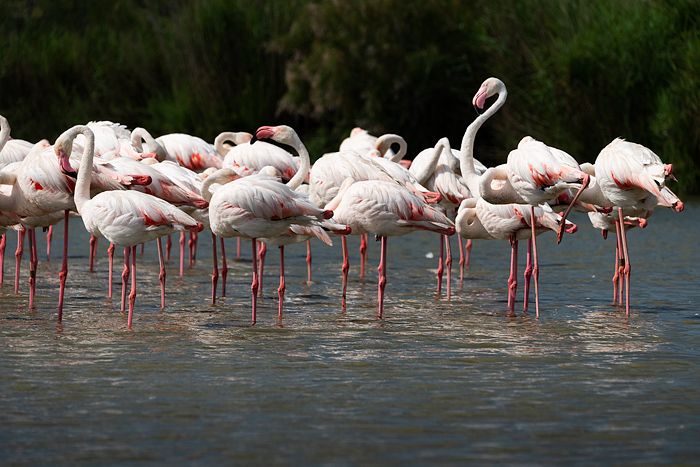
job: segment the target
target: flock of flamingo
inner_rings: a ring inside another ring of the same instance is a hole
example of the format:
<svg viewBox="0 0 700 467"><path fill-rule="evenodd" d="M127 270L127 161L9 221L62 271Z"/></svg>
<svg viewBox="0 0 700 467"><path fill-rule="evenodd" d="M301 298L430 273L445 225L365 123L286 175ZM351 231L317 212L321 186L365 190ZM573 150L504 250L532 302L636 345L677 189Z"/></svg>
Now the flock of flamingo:
<svg viewBox="0 0 700 467"><path fill-rule="evenodd" d="M114 246L124 247L124 268L122 274L121 311L125 311L128 297L128 324L131 328L136 292L136 246L156 239L160 262L161 305L165 307L165 266L161 238L179 231L181 275L186 232L211 231L213 248L212 303L216 300L219 276L225 295L226 263L223 238L251 240L253 256L252 321L255 325L262 266L267 244L279 246L280 256L279 314L282 314L284 290L284 246L317 238L330 245L333 237L340 237L343 251L342 305L345 309L349 266L346 235L361 235L361 273L364 277L367 235L373 234L381 239L377 312L382 316L386 283L387 237L404 235L419 229L438 233L441 242L437 284L440 292L443 270L448 270L447 293L449 298L452 256L448 236L458 233L462 271L473 239L499 239L511 242L511 271L508 280L508 310L514 314L515 306L518 240L528 239L523 310L527 310L530 281L534 277L536 313L539 317L538 266L536 236L547 230L557 231L557 241L578 227L566 219L571 209L588 213L594 228L617 233L613 301L630 313L630 264L625 231L634 226L644 227L656 205L682 212L684 203L665 185L673 176L673 167L644 146L617 138L602 150L594 163L579 164L568 154L526 135L509 155L505 164L489 169L473 158L477 129L505 103L507 92L503 81L491 77L482 84L472 101L479 116L466 129L459 151L452 149L446 137L406 161L406 140L392 133L377 138L356 127L335 152L323 155L311 167L310 156L296 132L288 126L262 126L255 134L222 132L213 144L186 134L168 134L155 139L145 130L103 121L74 126L60 135L52 146L45 140L35 144L11 138L8 121L1 115L0 152L0 260L4 260L6 230L18 230L14 293L18 291L25 232L29 241L29 307L33 307L37 262L35 227L49 228L63 220L65 229L58 310L61 320L67 276L68 225L70 217L80 217L90 235L90 271L98 238L109 240L109 294L111 298ZM222 274L218 268L217 237L221 238ZM264 140L271 140L294 149L298 156ZM499 96L487 109L484 104L491 96Z"/></svg>

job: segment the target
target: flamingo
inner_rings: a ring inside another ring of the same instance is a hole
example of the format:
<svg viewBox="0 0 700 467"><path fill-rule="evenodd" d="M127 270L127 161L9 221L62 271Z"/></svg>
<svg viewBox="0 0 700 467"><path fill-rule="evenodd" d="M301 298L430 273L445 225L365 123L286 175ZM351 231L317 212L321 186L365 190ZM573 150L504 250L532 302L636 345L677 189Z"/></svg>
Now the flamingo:
<svg viewBox="0 0 700 467"><path fill-rule="evenodd" d="M410 160L403 159L407 152L407 148L404 140L399 135L387 134L377 137L372 135L366 130L356 126L351 132L350 137L344 139L339 148L340 152L353 151L361 154L365 154L369 151L376 148L380 151L382 157L401 164L404 168L409 168L411 164ZM400 145L398 152L394 152L390 147L396 143ZM396 137L400 138L400 140L392 140Z"/></svg>
<svg viewBox="0 0 700 467"><path fill-rule="evenodd" d="M155 139L165 150L167 154L166 159L170 161L175 162L191 170L198 171L204 170L210 167L218 168L222 167L223 158L216 151L213 145L196 136L180 133L174 133L161 136Z"/></svg>
<svg viewBox="0 0 700 467"><path fill-rule="evenodd" d="M50 155L50 147L42 150L31 151L21 162L13 164L0 171L0 210L10 212L21 217L43 216L58 211L64 212L66 234L64 241L64 254L63 263L59 276L59 299L58 316L60 321L62 317L63 298L67 273L67 234L69 211L75 207L72 198L74 180L61 171L56 158ZM17 260L19 261L20 248L18 248ZM30 289L30 299L33 294Z"/></svg>
<svg viewBox="0 0 700 467"><path fill-rule="evenodd" d="M492 95L498 95L497 101L470 125L463 139L460 160L462 174L471 190L489 202L496 204L525 203L534 207L546 202L552 201L565 190L575 188L579 189L572 202L574 205L590 182L591 176L582 170L576 161L563 151L548 146L527 135L521 140L516 150L511 151L505 165L489 169L481 177L476 173L473 161L473 145L476 133L481 124L505 103L507 92L505 84L501 80L492 77L484 81L472 100L474 107L482 110L486 101ZM537 258L536 236L533 223L533 231L528 242L528 253L534 260L535 285L537 290L539 269ZM561 240L566 225L565 221L570 209L562 216L556 241ZM495 177L506 182L499 184L499 189L493 189L492 181ZM530 217L535 218L534 211ZM529 269L527 279L529 283Z"/></svg>
<svg viewBox="0 0 700 467"><path fill-rule="evenodd" d="M202 195L207 202L211 201L212 196L222 185L241 178L236 172L231 169L226 168L224 169L218 169L210 173L207 173L201 188ZM212 292L211 297L212 305L216 303L216 292L219 276L216 242L217 244L217 237L212 230L213 265L212 278ZM224 239L220 237L222 256L222 296L225 296L225 288L228 269L226 262ZM192 214L194 218L202 222L206 229L211 229L209 214L209 209L205 210L195 210Z"/></svg>
<svg viewBox="0 0 700 467"><path fill-rule="evenodd" d="M291 153L279 147L264 141L254 140L253 135L243 132L236 133L228 132L223 132L215 139L215 147L224 158L222 166L232 168L241 176L248 176L259 172L263 167L270 166L276 169L285 183L292 179L298 170L298 166ZM223 146L223 142L227 140L233 141L236 145L227 150Z"/></svg>
<svg viewBox="0 0 700 467"><path fill-rule="evenodd" d="M653 151L639 144L616 138L599 153L594 164L595 173L600 191L618 210L616 230L620 247L620 273L625 281L625 306L626 316L630 315L629 290L631 268L627 246L625 228L620 227L625 218L624 211L635 217L640 209L649 212L657 205L681 212L684 208L684 204L666 185L667 181L675 179L672 165L663 163ZM647 213L641 217L649 217Z"/></svg>
<svg viewBox="0 0 700 467"><path fill-rule="evenodd" d="M257 260L257 239L263 237L268 238L283 234L292 224L307 225L333 217L332 211L319 208L308 200L304 194L294 191L306 177L310 164L308 152L294 130L286 125L272 127L268 126L260 127L256 133L255 139L269 138L280 143L292 146L302 157L300 169L286 185L281 183L266 170L254 175L244 177L224 185L213 194L209 205L210 223L213 233L222 238L239 237L252 240L253 262L253 280L251 285L252 299L252 324L256 323L257 303L257 296L259 284ZM206 178L205 183L211 179L212 183L220 176L216 173ZM230 173L233 169L221 169ZM205 184L203 190L208 189Z"/></svg>
<svg viewBox="0 0 700 467"><path fill-rule="evenodd" d="M387 278L386 271L387 237L404 235L419 229L426 230L446 235L453 235L455 231L454 224L441 211L425 202L421 197L404 187L392 181L375 180L357 181L349 179L344 182L335 198L325 207L334 211L334 220L351 228L352 234L359 235L367 233L373 233L381 238L381 247L378 289L378 317L382 318L384 297ZM347 244L343 242L344 264L343 307L345 302L345 292L347 281Z"/></svg>
<svg viewBox="0 0 700 467"><path fill-rule="evenodd" d="M73 142L79 133L85 137L85 152L82 157L75 187L74 200L76 208L83 220L86 230L96 237L106 237L111 243L124 247L125 269L123 274L124 286L122 294L122 311L125 307L126 283L131 274L131 291L129 297L128 327L131 328L136 294L136 251L135 246L171 233L184 230L195 232L203 230L202 225L180 210L163 200L137 191L107 191L90 198L90 184L94 154L94 135L88 126L77 125L61 134L54 145L54 149L61 171L66 174L74 173L69 161ZM159 247L159 260L163 264L163 252ZM131 252L131 265L130 272L126 266Z"/></svg>
<svg viewBox="0 0 700 467"><path fill-rule="evenodd" d="M490 204L482 198L470 198L463 201L460 206L455 223L457 233L464 238L495 239L508 240L511 245L511 270L508 282L509 287L508 306L510 313L514 313L515 296L517 289L517 259L518 241L522 239L529 239L533 234L538 235L546 230L558 231L560 222L566 222L564 231L568 233L575 233L578 227L569 221L561 221L558 215L545 204L536 207L526 204ZM525 295L525 310L527 309L528 289L526 284ZM530 268L531 256L528 251L527 269ZM537 274L535 278L536 290L536 300L538 303ZM536 314L539 318L539 305Z"/></svg>
<svg viewBox="0 0 700 467"><path fill-rule="evenodd" d="M416 175L418 182L425 186L430 190L439 193L442 197L440 204L448 213L454 213L464 199L473 197L464 179L453 170L453 161L457 160L447 138L441 138L435 146L421 151L411 164L410 171ZM448 273L448 296L449 298L451 281L450 276L452 260L449 239L441 237L440 256L438 271L438 293L440 292L442 279L443 265L443 242L447 244L447 257L445 263ZM464 256L462 245L462 237L459 235L460 263L460 284L463 280L464 268L467 261ZM482 164L478 163L477 173L481 173L485 168ZM467 239L467 252L471 251L471 239Z"/></svg>

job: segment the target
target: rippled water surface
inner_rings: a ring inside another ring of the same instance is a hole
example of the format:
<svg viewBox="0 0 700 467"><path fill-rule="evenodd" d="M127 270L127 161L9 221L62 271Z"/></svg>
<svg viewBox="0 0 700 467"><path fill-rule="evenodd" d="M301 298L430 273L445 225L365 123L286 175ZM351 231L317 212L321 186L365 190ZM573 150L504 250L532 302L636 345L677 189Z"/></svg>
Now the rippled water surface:
<svg viewBox="0 0 700 467"><path fill-rule="evenodd" d="M450 300L435 291L438 237L424 232L389 239L388 287L384 318L376 319L376 273L379 245L371 241L366 279L359 279L358 237L350 238L351 264L347 311L341 310L340 245L313 244L313 282L306 283L305 244L286 248L287 292L284 317L278 320L276 291L279 256L275 246L268 250L258 322L250 327L250 243L243 242L242 259L230 261L227 296L210 305L211 236L201 234L196 264L179 277L175 250L168 264L167 305L160 311L155 243L137 258L138 294L133 327L129 331L117 297L108 300L106 245L102 239L95 273L87 272L88 237L79 220L71 220L68 288L63 323L56 318L62 223L56 228L50 261L46 261L44 236L39 233L38 293L35 309L28 309L27 262L23 261L19 296L13 290L15 234L10 232L0 296L0 454L3 465L236 464L363 464L577 464L694 464L700 459L700 331L697 230L700 225L700 207L689 203L683 213L657 210L646 229L629 231L632 265L632 312L630 318L611 304L614 236L604 241L581 214L573 218L581 228L557 246L553 233L539 236L541 271L541 316L506 313L509 249L506 242L474 241L471 262L461 285L455 260ZM235 258L236 241L227 239L228 258ZM525 244L520 246L522 272Z"/></svg>

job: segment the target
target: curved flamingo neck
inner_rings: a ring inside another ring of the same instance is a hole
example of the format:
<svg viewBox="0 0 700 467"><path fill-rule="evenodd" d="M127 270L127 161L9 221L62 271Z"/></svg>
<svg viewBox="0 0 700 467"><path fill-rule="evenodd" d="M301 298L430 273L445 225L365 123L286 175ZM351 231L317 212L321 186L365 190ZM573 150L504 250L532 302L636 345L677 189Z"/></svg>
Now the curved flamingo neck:
<svg viewBox="0 0 700 467"><path fill-rule="evenodd" d="M390 160L397 163L407 154L407 144L404 138L396 134L386 134L379 137L375 143L375 147L380 153L382 157L385 157L386 152L390 149L391 145L395 144L399 144L399 150Z"/></svg>
<svg viewBox="0 0 700 467"><path fill-rule="evenodd" d="M493 168L489 168L480 178L479 187L479 192L482 198L487 202L491 204L528 204L516 191L513 187L508 178L506 165L501 165ZM500 186L499 188L494 188L493 182L497 180Z"/></svg>
<svg viewBox="0 0 700 467"><path fill-rule="evenodd" d="M131 136L132 141L138 149L142 150L142 141L145 141L149 150L156 154L156 158L158 162L163 162L166 158L166 152L162 145L159 144L145 128L137 127L132 131Z"/></svg>
<svg viewBox="0 0 700 467"><path fill-rule="evenodd" d="M201 189L202 197L208 202L210 202L213 195L210 191L211 184L225 184L232 181L237 178L239 178L238 174L231 168L223 168L216 171L203 180Z"/></svg>
<svg viewBox="0 0 700 467"><path fill-rule="evenodd" d="M305 146L296 133L291 133L291 140L287 144L293 147L297 152L301 158L301 163L295 175L286 184L290 189L295 190L305 181L309 173L310 167L310 156Z"/></svg>
<svg viewBox="0 0 700 467"><path fill-rule="evenodd" d="M215 139L214 144L215 150L220 156L225 157L228 153L229 149L224 146L225 141L230 141L237 145L238 145L250 142L253 136L252 134L245 132L221 132Z"/></svg>
<svg viewBox="0 0 700 467"><path fill-rule="evenodd" d="M80 167L77 178L74 195L74 201L79 213L85 203L90 200L90 187L92 174L94 154L94 147L95 143L94 134L87 126L76 125L63 135L68 139L65 142L62 136L61 140L69 152L67 153L68 157L72 151L72 142L79 133L85 137L85 142L83 154L80 163Z"/></svg>
<svg viewBox="0 0 700 467"><path fill-rule="evenodd" d="M446 150L451 156L451 147L448 138L444 137L438 141L429 157L428 162L425 166L421 166L420 170L416 172L412 172L420 184L425 184L428 180L435 172L439 160L442 153Z"/></svg>
<svg viewBox="0 0 700 467"><path fill-rule="evenodd" d="M463 137L460 152L460 170L471 192L475 195L479 193L479 176L476 172L474 165L474 145L477 132L484 122L490 118L495 113L496 113L505 102L507 97L507 91L505 85L500 81L496 90L498 97L497 101L492 105L482 114L477 117L468 127Z"/></svg>

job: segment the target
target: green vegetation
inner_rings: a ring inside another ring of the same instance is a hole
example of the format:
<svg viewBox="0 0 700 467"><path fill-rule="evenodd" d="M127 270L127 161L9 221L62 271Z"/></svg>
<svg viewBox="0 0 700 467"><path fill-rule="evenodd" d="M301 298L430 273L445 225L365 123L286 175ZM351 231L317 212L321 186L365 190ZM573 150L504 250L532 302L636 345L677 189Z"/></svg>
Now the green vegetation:
<svg viewBox="0 0 700 467"><path fill-rule="evenodd" d="M448 135L455 147L475 114L470 100L483 80L492 75L501 78L509 88L509 103L480 131L476 155L488 164L500 163L523 136L530 135L570 153L580 161L593 161L600 150L617 136L649 146L665 161L675 164L679 183L674 189L685 194L700 194L700 44L700 3L694 0L504 0L500 2L456 0L417 1L413 0L114 0L110 2L81 2L77 0L13 0L0 3L0 113L9 119L15 137L33 140L53 138L70 125L104 119L147 128L155 135L173 132L190 132L211 141L221 131L253 131L260 125L287 123L298 129L314 156L333 150L355 125L365 127L373 133L395 132L405 136L413 154Z"/></svg>

